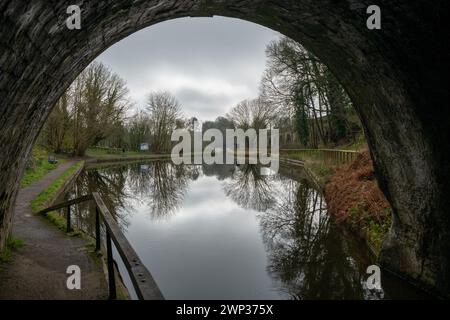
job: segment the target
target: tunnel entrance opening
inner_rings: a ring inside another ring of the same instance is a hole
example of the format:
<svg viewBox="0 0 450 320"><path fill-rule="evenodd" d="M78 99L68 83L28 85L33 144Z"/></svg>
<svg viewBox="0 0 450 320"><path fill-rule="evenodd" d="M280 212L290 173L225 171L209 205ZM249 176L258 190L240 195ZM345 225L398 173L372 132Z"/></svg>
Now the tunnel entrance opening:
<svg viewBox="0 0 450 320"><path fill-rule="evenodd" d="M0 161L0 247L4 247L13 217L13 208L26 159L45 120L59 97L81 71L99 54L113 44L136 31L159 22L179 17L223 15L254 22L280 32L300 43L317 56L329 67L350 95L363 124L381 188L393 208L393 226L384 247L380 261L386 268L411 279L448 297L450 289L450 242L449 189L450 167L448 161L450 150L444 147L450 139L450 128L445 116L448 93L446 86L448 59L444 43L448 36L444 23L448 8L448 2L438 1L431 6L427 1L399 1L394 8L386 1L382 1L383 26L381 30L366 29L366 2L302 1L216 1L117 1L87 2L83 8L83 22L81 30L68 30L65 23L69 1L61 1L57 4L39 1L31 3L24 1L0 1L0 55L1 67L0 90L0 144L2 151ZM423 22L418 27L416 21Z"/></svg>

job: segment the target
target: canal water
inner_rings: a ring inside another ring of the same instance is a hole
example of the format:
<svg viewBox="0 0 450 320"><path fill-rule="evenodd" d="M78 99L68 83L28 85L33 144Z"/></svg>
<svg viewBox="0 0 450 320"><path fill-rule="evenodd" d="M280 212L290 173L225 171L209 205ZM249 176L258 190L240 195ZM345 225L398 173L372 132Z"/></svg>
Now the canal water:
<svg viewBox="0 0 450 320"><path fill-rule="evenodd" d="M365 282L369 276L365 269L376 262L363 243L349 235L334 223L327 212L326 204L321 194L302 174L301 169L281 168L278 174L260 175L261 169L258 165L227 165L177 166L165 161L153 161L143 163L119 164L85 170L64 197L68 200L94 191L99 192L127 238L151 273L166 299L342 299L421 298L421 294L398 279L382 272L382 290L369 290ZM94 216L90 211L89 204L82 204L73 208L73 226L94 236ZM132 288L120 258L115 256L125 283L133 297Z"/></svg>

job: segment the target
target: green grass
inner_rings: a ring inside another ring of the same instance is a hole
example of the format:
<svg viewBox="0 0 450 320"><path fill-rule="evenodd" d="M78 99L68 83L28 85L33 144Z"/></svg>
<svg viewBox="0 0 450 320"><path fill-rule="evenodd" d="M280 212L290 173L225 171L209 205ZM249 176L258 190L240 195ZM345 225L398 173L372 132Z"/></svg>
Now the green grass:
<svg viewBox="0 0 450 320"><path fill-rule="evenodd" d="M106 265L105 256L106 255L100 254L99 256L95 249L96 245L95 240L87 236L86 237L84 233L81 233L82 237L87 241L87 243L85 247L90 256L97 266L102 268ZM129 293L128 293L126 288L121 282L118 276L116 276L116 292L117 296L116 300L129 300Z"/></svg>
<svg viewBox="0 0 450 320"><path fill-rule="evenodd" d="M7 263L11 262L12 258L13 251L17 250L24 246L24 241L21 239L12 236L7 240L7 244L5 250L3 250L0 254L0 262L3 263Z"/></svg>
<svg viewBox="0 0 450 320"><path fill-rule="evenodd" d="M376 254L378 255L381 250L382 244L385 237L389 230L391 223L391 214L390 209L386 210L383 215L378 218L371 216L364 208L364 203L359 203L349 209L348 223L351 229L355 232L359 233L366 240L370 247L372 247Z"/></svg>
<svg viewBox="0 0 450 320"><path fill-rule="evenodd" d="M58 212L50 212L46 214L46 218L59 229L63 231L66 231L67 228L66 219L60 215L59 214Z"/></svg>
<svg viewBox="0 0 450 320"><path fill-rule="evenodd" d="M331 165L325 162L319 153L311 152L296 151L294 152L289 152L281 155L290 159L300 160L305 162L305 166L312 172L322 186L324 186L328 178L334 173L334 169L333 165Z"/></svg>
<svg viewBox="0 0 450 320"><path fill-rule="evenodd" d="M62 231L67 232L67 222L65 217L61 216L58 212L54 211L46 214L45 216L48 220L49 221L59 229ZM70 236L73 237L81 236L82 232L78 230L73 230L67 234Z"/></svg>
<svg viewBox="0 0 450 320"><path fill-rule="evenodd" d="M330 166L322 162L315 162L311 161L311 162L306 161L306 162L305 166L311 171L318 181L319 184L323 187L324 187L328 179L333 175L334 171L333 167Z"/></svg>
<svg viewBox="0 0 450 320"><path fill-rule="evenodd" d="M36 167L31 169L27 169L21 181L21 187L25 187L36 181L37 181L44 176L50 171L57 168L59 164L51 164L47 162L49 161L41 161Z"/></svg>
<svg viewBox="0 0 450 320"><path fill-rule="evenodd" d="M383 241L391 225L391 214L390 209L382 214L378 217L371 216L365 209L365 203L359 203L348 210L348 224L351 230L360 235L374 251L378 255L381 249ZM316 176L320 184L325 185L328 178L332 176L335 170L336 166L326 164L318 153L301 151L293 151L284 154L287 158L301 160L305 162L305 166ZM366 147L366 141L362 133L355 143L339 146L334 149L342 150L360 150Z"/></svg>
<svg viewBox="0 0 450 320"><path fill-rule="evenodd" d="M25 187L38 180L44 176L50 171L56 169L58 165L65 162L65 158L58 157L58 164L52 164L48 162L48 153L45 149L38 147L34 147L32 153L35 160L35 166L26 170L21 180L21 188Z"/></svg>
<svg viewBox="0 0 450 320"><path fill-rule="evenodd" d="M31 207L32 211L36 213L45 208L51 200L53 200L55 196L58 191L63 185L72 175L75 172L83 165L84 161L79 161L72 166L68 169L45 190L38 195L31 203ZM47 219L59 229L65 232L67 231L66 219L57 212L50 212L45 215ZM78 231L73 231L68 234L71 236L77 236L81 233Z"/></svg>
<svg viewBox="0 0 450 320"><path fill-rule="evenodd" d="M68 178L70 178L72 174L82 166L84 162L83 161L79 161L72 166L68 169L45 190L38 195L31 203L31 207L32 211L36 213L43 209L45 209L45 205L51 200L52 200L58 191Z"/></svg>
<svg viewBox="0 0 450 320"><path fill-rule="evenodd" d="M348 150L359 151L363 149L367 148L367 142L365 138L364 133L362 133L354 140L356 141L346 144L337 146L332 149L344 150Z"/></svg>

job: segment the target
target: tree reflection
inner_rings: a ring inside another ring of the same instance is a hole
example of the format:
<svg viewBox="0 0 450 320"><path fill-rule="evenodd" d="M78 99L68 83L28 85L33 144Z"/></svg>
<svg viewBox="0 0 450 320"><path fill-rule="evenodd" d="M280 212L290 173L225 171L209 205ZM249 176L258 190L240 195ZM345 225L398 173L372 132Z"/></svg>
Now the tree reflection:
<svg viewBox="0 0 450 320"><path fill-rule="evenodd" d="M184 197L189 180L199 176L197 167L177 166L169 162L160 162L158 161L151 164L148 174L150 178L147 183L148 187L148 192L145 198L149 206L151 215L155 219L167 218L179 208Z"/></svg>
<svg viewBox="0 0 450 320"><path fill-rule="evenodd" d="M105 171L99 170L93 170L90 174L89 182L91 189L99 192L103 199L120 219L119 215L129 215L133 210L133 204L137 202L147 204L149 208L149 213L153 219L159 219L168 217L178 209L183 199L189 180L195 180L200 174L198 166L178 166L166 161L152 161L154 162L128 164L122 167L115 167Z"/></svg>
<svg viewBox="0 0 450 320"><path fill-rule="evenodd" d="M263 239L267 249L270 263L268 269L273 278L281 284L281 290L294 299L339 299L350 298L359 299L366 296L362 284L364 272L351 257L348 246L331 222L319 192L310 187L306 181L298 182L288 179L283 179L277 194L277 202L265 212L258 215L262 229Z"/></svg>
<svg viewBox="0 0 450 320"><path fill-rule="evenodd" d="M198 178L201 172L198 166L177 166L169 162L155 161L154 162L116 165L104 168L97 168L84 171L78 178L74 186L65 196L65 200L73 199L94 192L98 192L105 204L122 229L126 229L129 224L130 215L134 212L136 202L148 204L150 214L153 219L160 219L168 217L178 209L184 197L189 180L194 180ZM94 236L95 220L94 209L91 203L83 203L73 207L74 221L74 227Z"/></svg>
<svg viewBox="0 0 450 320"><path fill-rule="evenodd" d="M236 168L234 164L212 164L208 165L206 164L202 164L202 171L205 176L214 176L218 179L216 180L222 181L233 176L235 169Z"/></svg>
<svg viewBox="0 0 450 320"><path fill-rule="evenodd" d="M239 166L238 169L234 173L231 179L225 181L224 190L226 195L242 207L246 209L253 209L259 211L265 211L274 204L275 200L272 188L272 176L263 176L260 174L262 166L253 164L245 164Z"/></svg>
<svg viewBox="0 0 450 320"><path fill-rule="evenodd" d="M366 251L355 246L355 242L345 238L328 216L321 193L316 190L305 180L297 181L282 175L261 176L261 166L248 164L239 166L229 165L215 165L205 166L185 165L177 166L170 162L154 161L153 162L118 165L86 171L79 178L68 198L75 198L95 191L99 193L122 228L127 228L130 215L139 207L146 208L152 219L163 219L172 216L181 206L190 182L197 179L203 174L221 179L225 194L243 208L256 210L264 243L269 261L267 269L279 291L294 299L352 299L377 298L363 284L366 278L365 268L371 263L358 253ZM74 224L78 228L94 235L95 215L90 213L88 203L78 206L74 206L77 218Z"/></svg>
<svg viewBox="0 0 450 320"><path fill-rule="evenodd" d="M110 212L117 221L120 227L126 229L129 224L129 217L133 208L127 205L126 199L131 196L125 187L127 178L128 171L127 166L115 166L114 170L106 169L100 169L83 171L77 180L72 190L66 195L66 199L72 199L95 192L99 193ZM93 203L81 203L74 207L73 211L75 217L74 222L76 228L94 236L95 217Z"/></svg>

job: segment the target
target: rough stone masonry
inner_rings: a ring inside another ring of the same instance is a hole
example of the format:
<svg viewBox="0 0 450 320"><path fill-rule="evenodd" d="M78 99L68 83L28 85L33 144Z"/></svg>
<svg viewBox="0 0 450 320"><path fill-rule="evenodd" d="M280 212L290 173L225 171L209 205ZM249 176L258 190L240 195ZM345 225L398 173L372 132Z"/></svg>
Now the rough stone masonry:
<svg viewBox="0 0 450 320"><path fill-rule="evenodd" d="M357 0L196 0L103 0L0 0L0 247L4 247L14 214L12 210L26 159L43 124L58 98L80 72L98 55L116 42L136 31L162 21L179 17L223 15L248 20L276 30L298 41L315 54L329 67L347 90L363 123L381 188L393 207L393 225L384 245L381 261L386 268L448 297L450 290L450 174L449 159L450 123L446 110L448 106L448 29L444 27L448 18L448 1L375 0L382 12L382 29L370 31L366 26L366 9L373 1ZM81 6L82 28L70 30L66 27L67 7L74 4Z"/></svg>

